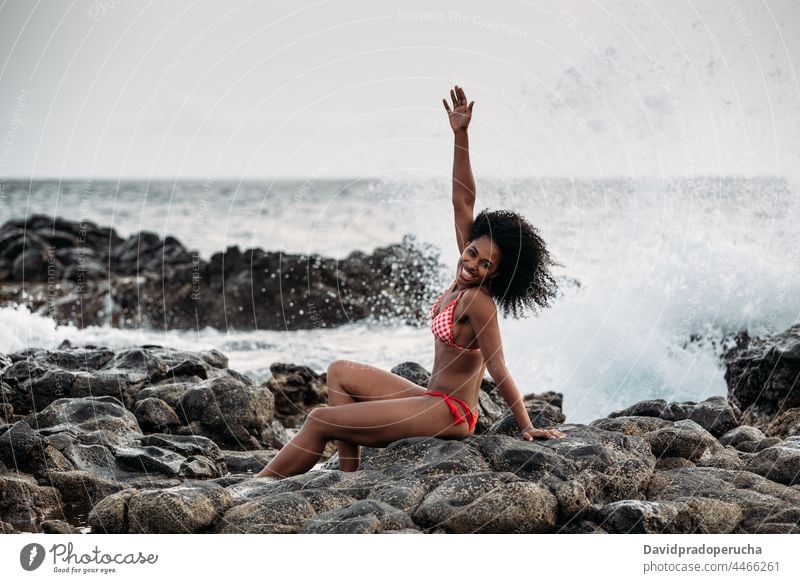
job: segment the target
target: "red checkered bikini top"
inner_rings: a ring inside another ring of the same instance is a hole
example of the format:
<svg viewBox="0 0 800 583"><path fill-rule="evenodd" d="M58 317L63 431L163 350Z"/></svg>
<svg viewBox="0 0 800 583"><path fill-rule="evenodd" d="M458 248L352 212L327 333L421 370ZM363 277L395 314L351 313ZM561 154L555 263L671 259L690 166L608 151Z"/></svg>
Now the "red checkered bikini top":
<svg viewBox="0 0 800 583"><path fill-rule="evenodd" d="M477 348L472 349L459 346L454 343L453 313L458 301L466 290L461 291L455 299L437 315L435 311L441 299L445 292L442 292L436 300L431 309L431 315L432 321L431 330L435 338L453 347L463 350L474 351L481 349Z"/></svg>

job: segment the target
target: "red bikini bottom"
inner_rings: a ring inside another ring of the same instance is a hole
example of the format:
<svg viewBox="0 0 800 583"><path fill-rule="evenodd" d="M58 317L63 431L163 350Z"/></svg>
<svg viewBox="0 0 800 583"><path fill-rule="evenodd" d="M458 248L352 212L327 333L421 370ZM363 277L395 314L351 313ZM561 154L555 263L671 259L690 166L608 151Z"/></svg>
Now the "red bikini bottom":
<svg viewBox="0 0 800 583"><path fill-rule="evenodd" d="M442 392L428 390L424 395L428 395L442 397L443 399L450 409L457 425L464 422L468 422L470 431L472 432L478 420L478 415L473 413L466 402L458 398ZM465 414L462 416L456 407L455 403L459 404L463 409Z"/></svg>

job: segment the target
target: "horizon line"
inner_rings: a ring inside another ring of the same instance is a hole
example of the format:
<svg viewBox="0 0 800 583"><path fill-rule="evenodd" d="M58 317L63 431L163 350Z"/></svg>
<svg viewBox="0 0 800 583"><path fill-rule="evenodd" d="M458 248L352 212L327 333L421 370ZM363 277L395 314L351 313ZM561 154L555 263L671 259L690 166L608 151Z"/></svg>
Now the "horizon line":
<svg viewBox="0 0 800 583"><path fill-rule="evenodd" d="M8 176L0 177L0 183L12 181L20 182L71 181L113 181L188 182L223 181L228 182L303 181L312 180L316 182L323 181L349 181L354 182L380 179L379 176L363 176L365 177L331 175L327 176L304 176L249 176L245 177L227 176L184 176L180 177L158 176L147 177L141 176L39 176ZM536 180L559 179L584 180L649 179L677 179L738 178L742 179L773 178L789 179L795 177L789 174L746 173L712 174L699 174L642 175L564 175L560 174L520 175L516 174L500 177L494 175L487 178L499 178L509 180ZM421 175L417 178L432 178L450 181L450 178L442 175L432 176ZM476 177L476 181L488 179Z"/></svg>

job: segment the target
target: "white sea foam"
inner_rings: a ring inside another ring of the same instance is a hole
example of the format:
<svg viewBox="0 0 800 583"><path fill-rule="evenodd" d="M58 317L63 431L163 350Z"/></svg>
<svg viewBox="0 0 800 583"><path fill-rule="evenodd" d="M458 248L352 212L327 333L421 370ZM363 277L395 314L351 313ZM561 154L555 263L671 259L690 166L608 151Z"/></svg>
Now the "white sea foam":
<svg viewBox="0 0 800 583"><path fill-rule="evenodd" d="M796 235L796 220L800 215L797 185L780 180L715 179L669 182L612 180L479 181L479 207L515 209L528 218L540 231L556 259L565 266L556 270L558 277L576 279L580 285L563 285L563 294L536 318L500 321L508 367L522 392L561 391L569 422L586 422L646 398L698 401L727 391L719 358L724 340L742 329L756 336L780 332L800 319L800 239ZM184 214L164 210L176 202L166 193L152 192L143 210L151 230L221 248L234 244L342 257L354 249L365 250L398 241L409 231L440 248L445 269L440 284L452 282L458 257L446 181L399 179L362 183L344 193L341 183L320 182L301 202L303 210L286 219L294 186L280 183L268 201L258 197L259 185L249 185L240 205L205 237L192 236L193 222ZM117 347L147 343L194 350L216 348L230 357L230 366L260 381L268 377L271 362L306 364L321 373L336 358L346 358L388 368L408 359L431 368L434 344L428 327L415 328L391 322L357 322L340 328L293 331L130 331L99 327L54 326L53 322L22 307L0 309L0 352L10 352L32 346L55 348L63 340ZM139 215L115 224L124 235L141 228Z"/></svg>

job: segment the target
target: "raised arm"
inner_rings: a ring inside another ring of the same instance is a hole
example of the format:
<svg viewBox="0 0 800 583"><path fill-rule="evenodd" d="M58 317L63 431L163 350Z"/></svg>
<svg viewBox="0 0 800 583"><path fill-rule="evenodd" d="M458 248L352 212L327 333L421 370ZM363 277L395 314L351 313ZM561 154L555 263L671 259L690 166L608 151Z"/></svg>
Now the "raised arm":
<svg viewBox="0 0 800 583"><path fill-rule="evenodd" d="M455 86L450 92L453 105L452 111L445 98L443 103L448 115L451 127L454 133L454 158L452 176L452 198L456 235L459 253L463 253L474 220L475 184L470 162L468 134L467 129L471 118L474 101L468 104L464 91L461 87Z"/></svg>

